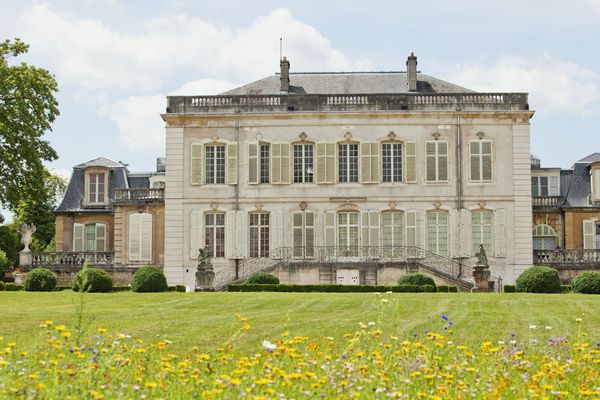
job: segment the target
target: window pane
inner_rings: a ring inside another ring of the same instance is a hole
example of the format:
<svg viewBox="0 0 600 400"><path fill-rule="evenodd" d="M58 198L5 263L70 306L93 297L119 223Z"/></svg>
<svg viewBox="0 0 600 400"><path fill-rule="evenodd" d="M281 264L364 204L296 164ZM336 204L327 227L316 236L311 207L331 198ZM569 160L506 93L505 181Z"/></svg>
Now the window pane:
<svg viewBox="0 0 600 400"><path fill-rule="evenodd" d="M270 163L269 145L267 144L261 144L260 147L260 183L269 183L269 169L270 168L269 161Z"/></svg>

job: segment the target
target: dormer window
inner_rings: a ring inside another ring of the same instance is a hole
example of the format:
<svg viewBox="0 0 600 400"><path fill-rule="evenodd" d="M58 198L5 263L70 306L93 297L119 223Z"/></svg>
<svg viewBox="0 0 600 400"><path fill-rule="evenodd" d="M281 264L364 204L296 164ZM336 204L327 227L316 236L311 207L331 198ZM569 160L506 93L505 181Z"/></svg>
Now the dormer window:
<svg viewBox="0 0 600 400"><path fill-rule="evenodd" d="M96 169L94 170L87 170L85 174L85 187L84 206L100 206L108 204L108 172L105 170L100 170Z"/></svg>

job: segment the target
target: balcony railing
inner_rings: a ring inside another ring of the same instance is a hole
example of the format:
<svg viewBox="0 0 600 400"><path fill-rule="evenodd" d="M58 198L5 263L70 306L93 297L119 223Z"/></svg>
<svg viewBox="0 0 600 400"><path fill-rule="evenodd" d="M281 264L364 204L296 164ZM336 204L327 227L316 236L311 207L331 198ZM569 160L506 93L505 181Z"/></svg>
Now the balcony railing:
<svg viewBox="0 0 600 400"><path fill-rule="evenodd" d="M115 189L114 196L114 202L122 204L137 204L142 203L146 204L155 203L160 203L164 202L164 189L160 188L133 188L131 189Z"/></svg>
<svg viewBox="0 0 600 400"><path fill-rule="evenodd" d="M82 266L85 260L91 266L112 266L114 263L114 252L36 252L32 254L32 267L65 266Z"/></svg>
<svg viewBox="0 0 600 400"><path fill-rule="evenodd" d="M560 196L533 196L532 199L532 205L535 207L557 207L561 205L562 205L564 197Z"/></svg>
<svg viewBox="0 0 600 400"><path fill-rule="evenodd" d="M593 264L597 263L600 267L600 250L596 249L556 249L552 250L533 250L534 263L541 264L546 264L550 265L555 264Z"/></svg>
<svg viewBox="0 0 600 400"><path fill-rule="evenodd" d="M325 94L257 95L205 96L169 96L166 112L170 114L205 113L258 112L322 111L399 111L422 110L454 110L459 109L465 111L496 111L529 110L528 95L524 93L477 93L429 94L405 93L403 94L357 94L347 95L341 94L329 95Z"/></svg>

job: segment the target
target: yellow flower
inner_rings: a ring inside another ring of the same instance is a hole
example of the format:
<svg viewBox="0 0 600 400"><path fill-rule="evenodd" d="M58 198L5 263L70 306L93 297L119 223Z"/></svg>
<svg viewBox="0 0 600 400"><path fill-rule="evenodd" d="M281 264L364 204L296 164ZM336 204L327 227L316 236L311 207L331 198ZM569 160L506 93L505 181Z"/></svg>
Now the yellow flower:
<svg viewBox="0 0 600 400"><path fill-rule="evenodd" d="M244 330L248 330L252 327L251 326L249 323L245 322L244 321L243 328Z"/></svg>
<svg viewBox="0 0 600 400"><path fill-rule="evenodd" d="M104 328L98 328L97 331L100 334L105 333L108 331Z"/></svg>
<svg viewBox="0 0 600 400"><path fill-rule="evenodd" d="M62 331L65 330L66 326L65 328L65 325L59 325L54 328L58 331Z"/></svg>
<svg viewBox="0 0 600 400"><path fill-rule="evenodd" d="M44 389L45 387L46 386L42 383L38 383L36 386L36 390L40 391Z"/></svg>
<svg viewBox="0 0 600 400"><path fill-rule="evenodd" d="M157 383L155 382L147 382L146 381L145 386L151 388L155 388L157 387Z"/></svg>
<svg viewBox="0 0 600 400"><path fill-rule="evenodd" d="M49 320L47 320L43 323L48 326L49 326L53 325L53 321Z"/></svg>
<svg viewBox="0 0 600 400"><path fill-rule="evenodd" d="M73 335L69 332L64 332L60 334L62 335L61 336L66 339L70 338Z"/></svg>

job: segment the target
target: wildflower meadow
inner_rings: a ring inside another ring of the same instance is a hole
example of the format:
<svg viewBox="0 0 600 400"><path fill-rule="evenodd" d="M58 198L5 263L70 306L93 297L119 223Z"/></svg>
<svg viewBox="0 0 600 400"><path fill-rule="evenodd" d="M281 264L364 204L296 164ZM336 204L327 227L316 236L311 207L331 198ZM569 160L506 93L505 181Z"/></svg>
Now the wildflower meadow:
<svg viewBox="0 0 600 400"><path fill-rule="evenodd" d="M600 398L600 345L598 331L588 333L587 326L595 326L595 315L573 315L558 326L540 324L544 319L529 315L531 323L497 337L478 337L478 332L463 335L471 329L468 318L453 319L453 307L428 319L426 327L400 333L389 320L411 298L400 294L363 294L366 312L350 323L342 320L343 330L304 335L297 325L284 323L294 318L288 314L281 329L256 328L253 318L242 313L227 315L231 333L210 344L200 340L193 346L182 348L164 335L140 337L128 331L125 320L117 331L101 325L93 316L93 307L80 311L65 320L40 320L30 331L31 340L24 345L17 339L6 336L0 338L0 398L112 399L117 398L146 399L191 398L214 399L380 398L469 399L539 399ZM256 341L253 332L258 329L262 340ZM447 293L441 302L452 299ZM251 315L257 310L245 309Z"/></svg>

